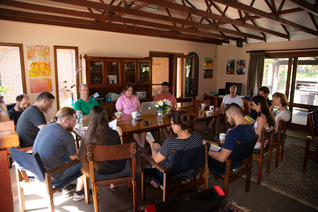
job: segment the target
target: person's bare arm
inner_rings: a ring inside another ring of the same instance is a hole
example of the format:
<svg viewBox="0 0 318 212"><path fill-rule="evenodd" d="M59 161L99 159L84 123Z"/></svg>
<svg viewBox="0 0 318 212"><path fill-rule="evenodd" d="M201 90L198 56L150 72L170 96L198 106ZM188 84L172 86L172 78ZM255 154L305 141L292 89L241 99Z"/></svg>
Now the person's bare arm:
<svg viewBox="0 0 318 212"><path fill-rule="evenodd" d="M230 155L232 151L224 148L222 148L221 151L219 151L209 150L209 153L208 153L210 157L211 157L218 161L223 162L227 160Z"/></svg>
<svg viewBox="0 0 318 212"><path fill-rule="evenodd" d="M76 152L75 154L68 157L72 160L74 160L78 158L78 154Z"/></svg>
<svg viewBox="0 0 318 212"><path fill-rule="evenodd" d="M263 116L259 116L258 119L258 123L256 131L256 133L259 137L260 140L262 130L265 126L266 122L266 118Z"/></svg>
<svg viewBox="0 0 318 212"><path fill-rule="evenodd" d="M46 125L47 124L44 124L37 126L39 128L40 129Z"/></svg>
<svg viewBox="0 0 318 212"><path fill-rule="evenodd" d="M152 139L147 135L146 136L146 140L149 144L151 148L152 156L152 157L156 163L159 163L165 159L165 157L160 154L162 153L158 152L157 152L156 148Z"/></svg>

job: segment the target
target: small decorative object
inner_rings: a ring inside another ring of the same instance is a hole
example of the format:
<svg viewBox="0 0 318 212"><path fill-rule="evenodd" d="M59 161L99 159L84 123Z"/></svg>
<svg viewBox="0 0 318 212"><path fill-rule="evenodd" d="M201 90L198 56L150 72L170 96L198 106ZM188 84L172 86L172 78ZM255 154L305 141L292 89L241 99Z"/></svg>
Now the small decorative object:
<svg viewBox="0 0 318 212"><path fill-rule="evenodd" d="M159 115L164 116L167 110L168 112L171 109L172 105L172 104L169 100L165 99L164 100L160 100L155 103L155 107L158 109L158 116L161 116ZM159 114L160 111L161 114Z"/></svg>

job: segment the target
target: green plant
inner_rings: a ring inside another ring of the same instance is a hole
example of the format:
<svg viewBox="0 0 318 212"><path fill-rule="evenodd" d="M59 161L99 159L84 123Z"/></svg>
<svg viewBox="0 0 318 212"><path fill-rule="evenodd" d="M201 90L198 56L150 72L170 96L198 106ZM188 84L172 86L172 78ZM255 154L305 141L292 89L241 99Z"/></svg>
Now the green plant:
<svg viewBox="0 0 318 212"><path fill-rule="evenodd" d="M3 85L1 86L0 87L0 95L5 96L5 95L7 92L12 90L12 88L7 88Z"/></svg>

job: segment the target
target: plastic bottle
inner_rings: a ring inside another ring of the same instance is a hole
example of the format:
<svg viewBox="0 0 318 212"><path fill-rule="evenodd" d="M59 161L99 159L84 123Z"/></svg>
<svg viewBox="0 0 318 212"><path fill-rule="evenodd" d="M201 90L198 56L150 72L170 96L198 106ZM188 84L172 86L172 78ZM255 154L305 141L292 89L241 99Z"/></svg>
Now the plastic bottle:
<svg viewBox="0 0 318 212"><path fill-rule="evenodd" d="M158 122L162 122L162 110L160 109L158 109Z"/></svg>
<svg viewBox="0 0 318 212"><path fill-rule="evenodd" d="M79 122L79 126L78 124L80 131L82 129L83 125L82 117L82 113L80 112L78 112L77 118L79 119L77 121Z"/></svg>

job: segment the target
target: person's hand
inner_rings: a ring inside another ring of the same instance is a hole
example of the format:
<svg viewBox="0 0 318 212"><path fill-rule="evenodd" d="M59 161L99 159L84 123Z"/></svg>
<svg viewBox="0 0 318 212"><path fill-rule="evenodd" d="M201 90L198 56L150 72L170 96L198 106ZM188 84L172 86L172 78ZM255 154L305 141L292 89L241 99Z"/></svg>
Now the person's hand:
<svg viewBox="0 0 318 212"><path fill-rule="evenodd" d="M251 101L249 102L248 103L248 107L252 109L253 109L253 106Z"/></svg>
<svg viewBox="0 0 318 212"><path fill-rule="evenodd" d="M149 145L153 144L154 142L147 134L146 136L146 140L148 144L149 142Z"/></svg>

